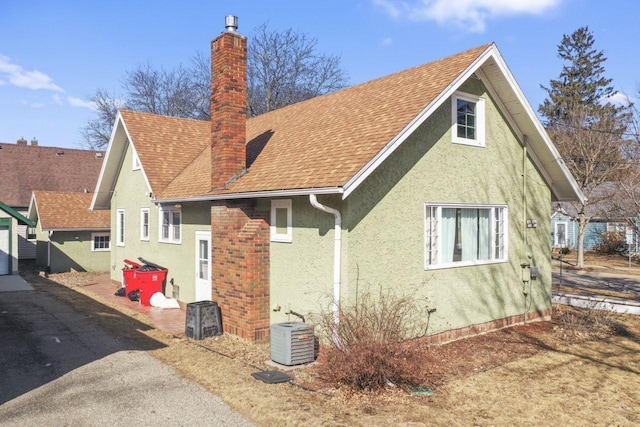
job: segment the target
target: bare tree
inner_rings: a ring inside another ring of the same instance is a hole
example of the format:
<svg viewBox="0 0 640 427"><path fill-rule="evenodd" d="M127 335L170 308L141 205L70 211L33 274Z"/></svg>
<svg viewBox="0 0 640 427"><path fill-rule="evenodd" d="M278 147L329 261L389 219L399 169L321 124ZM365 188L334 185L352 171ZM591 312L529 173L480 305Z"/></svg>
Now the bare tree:
<svg viewBox="0 0 640 427"><path fill-rule="evenodd" d="M611 208L611 201L614 196L615 183L622 179L623 172L628 171L628 159L623 156L624 134L629 116L626 108L612 104L609 99L617 93L611 85L612 80L604 77L604 53L594 49L595 39L587 27L582 27L570 35L564 35L557 54L566 62L558 79L551 81L549 87L541 87L547 91L548 96L538 110L546 120L547 131L556 144L559 152L587 198L584 202L574 203L575 213L572 218L578 223L577 264L581 268L584 264L584 237L588 224L594 216L606 216Z"/></svg>
<svg viewBox="0 0 640 427"><path fill-rule="evenodd" d="M586 198L585 202L572 202L573 209L567 209L578 226L578 266L584 266L584 239L587 226L594 217L620 217L626 213L626 207L621 204L619 195L620 189L619 183L630 177L631 161L636 155L624 137L624 122L614 115L602 115L595 117L588 106L578 106L565 115L562 124L558 124L547 131L561 154L567 166L578 183Z"/></svg>
<svg viewBox="0 0 640 427"><path fill-rule="evenodd" d="M270 31L264 23L256 29L249 44L247 57L248 65L248 94L250 115L259 115L275 109L346 87L348 80L347 74L340 66L340 57L317 54L317 40L303 33L298 33L290 29L280 32Z"/></svg>
<svg viewBox="0 0 640 427"><path fill-rule="evenodd" d="M118 109L125 107L124 101L102 89L98 89L89 99L94 105L97 117L88 121L86 125L81 129L81 133L85 141L85 145L90 149L104 149L108 144L117 113Z"/></svg>

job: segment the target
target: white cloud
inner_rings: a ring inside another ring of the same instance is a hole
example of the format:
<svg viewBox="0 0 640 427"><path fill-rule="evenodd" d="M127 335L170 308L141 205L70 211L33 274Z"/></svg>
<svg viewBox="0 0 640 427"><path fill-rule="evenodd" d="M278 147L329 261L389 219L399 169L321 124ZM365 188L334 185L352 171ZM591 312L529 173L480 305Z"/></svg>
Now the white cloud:
<svg viewBox="0 0 640 427"><path fill-rule="evenodd" d="M418 21L434 21L443 26L452 25L465 28L471 32L481 33L485 31L487 20L499 17L528 14L536 15L541 14L559 5L564 0L405 0L372 0L373 4L379 7L392 17L397 19L402 18Z"/></svg>
<svg viewBox="0 0 640 427"><path fill-rule="evenodd" d="M63 105L63 100L60 94L56 93L52 95L52 98L55 103L59 105Z"/></svg>
<svg viewBox="0 0 640 427"><path fill-rule="evenodd" d="M614 95L604 99L604 102L609 102L613 104L618 106L622 106L626 107L633 103L633 102L630 98L630 97L625 94L618 92L618 93Z"/></svg>
<svg viewBox="0 0 640 427"><path fill-rule="evenodd" d="M62 88L53 83L53 79L47 75L37 70L27 71L20 66L11 62L10 58L0 54L0 76L4 82L15 86L34 90L43 89L59 92L65 92Z"/></svg>
<svg viewBox="0 0 640 427"><path fill-rule="evenodd" d="M96 109L95 103L90 101L86 101L80 98L68 96L67 100L71 106L76 107L88 108L94 110Z"/></svg>
<svg viewBox="0 0 640 427"><path fill-rule="evenodd" d="M392 45L393 41L393 39L389 37L390 38L384 38L382 41L382 46L387 47Z"/></svg>

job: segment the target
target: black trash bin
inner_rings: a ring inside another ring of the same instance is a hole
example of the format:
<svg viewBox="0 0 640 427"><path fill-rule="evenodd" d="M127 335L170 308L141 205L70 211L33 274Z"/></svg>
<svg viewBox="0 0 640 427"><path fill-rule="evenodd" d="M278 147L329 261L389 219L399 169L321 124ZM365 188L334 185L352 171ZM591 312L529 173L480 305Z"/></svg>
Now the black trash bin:
<svg viewBox="0 0 640 427"><path fill-rule="evenodd" d="M217 303L212 301L200 301L187 304L185 331L186 336L193 339L200 340L210 336L222 335L223 333L221 310Z"/></svg>

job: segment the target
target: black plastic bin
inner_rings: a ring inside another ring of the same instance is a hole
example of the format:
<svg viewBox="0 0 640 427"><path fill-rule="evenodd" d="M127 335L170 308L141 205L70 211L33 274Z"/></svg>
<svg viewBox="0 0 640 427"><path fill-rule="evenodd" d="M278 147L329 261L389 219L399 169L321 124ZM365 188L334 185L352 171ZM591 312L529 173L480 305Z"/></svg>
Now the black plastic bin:
<svg viewBox="0 0 640 427"><path fill-rule="evenodd" d="M199 340L212 336L222 335L223 331L222 322L221 310L217 303L212 301L201 301L187 304L186 316L185 333L187 337Z"/></svg>

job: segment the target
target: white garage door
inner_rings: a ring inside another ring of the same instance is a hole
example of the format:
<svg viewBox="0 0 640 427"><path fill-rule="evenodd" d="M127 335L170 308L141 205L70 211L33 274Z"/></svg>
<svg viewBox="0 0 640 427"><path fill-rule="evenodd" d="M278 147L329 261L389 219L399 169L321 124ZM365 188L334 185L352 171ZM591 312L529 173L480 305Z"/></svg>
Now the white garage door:
<svg viewBox="0 0 640 427"><path fill-rule="evenodd" d="M5 275L9 274L10 269L9 267L10 263L9 252L9 227L0 227L0 275Z"/></svg>

